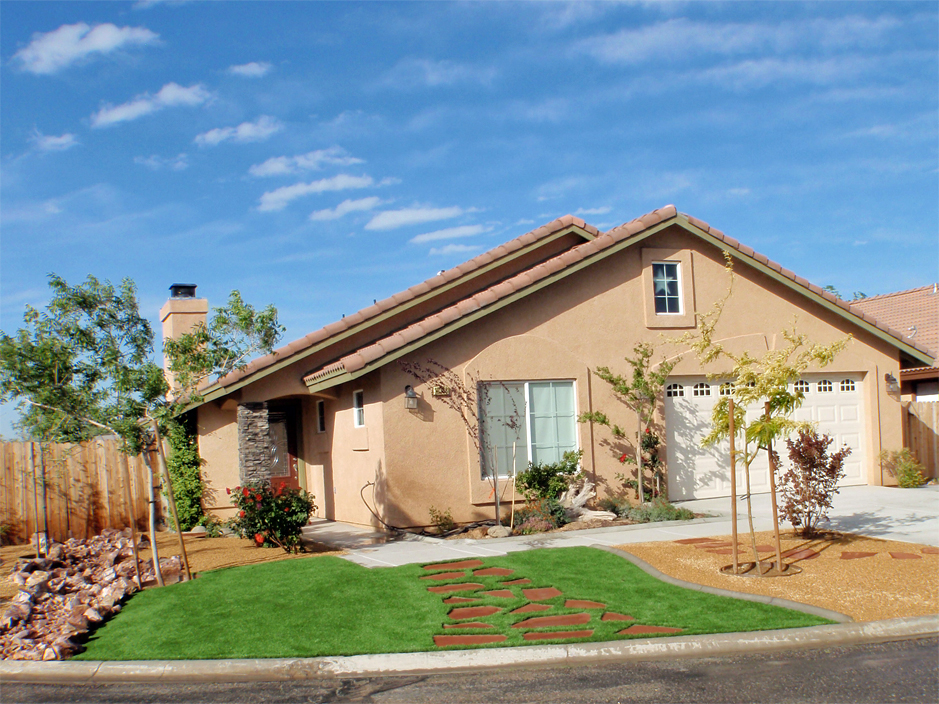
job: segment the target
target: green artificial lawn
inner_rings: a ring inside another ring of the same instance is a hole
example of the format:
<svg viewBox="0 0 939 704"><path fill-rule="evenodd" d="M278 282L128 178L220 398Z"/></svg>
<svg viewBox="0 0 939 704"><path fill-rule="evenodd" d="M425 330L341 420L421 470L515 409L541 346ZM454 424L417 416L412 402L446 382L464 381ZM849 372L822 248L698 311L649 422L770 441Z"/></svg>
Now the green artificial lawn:
<svg viewBox="0 0 939 704"><path fill-rule="evenodd" d="M94 634L80 660L204 659L300 657L436 650L434 634L503 633L510 637L505 642L476 648L529 645L511 624L529 617L580 612L563 606L566 598L605 602L606 610L593 610L590 624L555 628L562 631L594 628L594 636L573 642L608 641L651 636L619 636L617 632L634 624L683 628L682 635L808 627L832 622L825 619L779 607L687 590L657 580L619 556L589 547L536 550L483 559L484 567L506 567L516 571L509 577L472 577L472 570L466 570L467 580L484 584L487 589L502 588L501 581L528 578L532 584L508 587L518 596L512 599L485 597L473 604L443 604L447 596L426 591L428 586L453 583L418 579L431 573L414 564L395 568L368 569L335 557L275 562L202 573L197 580L137 593L117 616ZM478 620L493 624L494 630L442 629L451 607L493 605L504 611ZM512 615L508 612L527 603L520 589L556 586L564 595L541 603L554 605L549 612ZM601 622L604 611L632 615L635 622ZM465 591L456 596L476 596Z"/></svg>

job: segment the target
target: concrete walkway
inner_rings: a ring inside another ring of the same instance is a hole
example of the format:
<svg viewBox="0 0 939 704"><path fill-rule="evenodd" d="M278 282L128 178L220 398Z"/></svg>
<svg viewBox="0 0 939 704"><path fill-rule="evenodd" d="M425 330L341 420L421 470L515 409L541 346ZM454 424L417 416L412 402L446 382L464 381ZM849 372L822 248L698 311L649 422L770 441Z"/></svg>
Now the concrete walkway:
<svg viewBox="0 0 939 704"><path fill-rule="evenodd" d="M447 540L415 535L393 537L361 527L320 520L304 529L304 538L349 550L343 558L367 567L385 567L499 555L536 548L601 545L605 546L726 535L731 534L730 499L711 499L677 503L697 513L709 513L711 517L689 521L623 526L483 540ZM830 520L821 527L872 537L939 546L939 486L911 489L860 486L842 488L835 498ZM753 496L754 528L759 531L772 530L771 498L767 493ZM746 530L746 504L742 500L738 504L738 530Z"/></svg>

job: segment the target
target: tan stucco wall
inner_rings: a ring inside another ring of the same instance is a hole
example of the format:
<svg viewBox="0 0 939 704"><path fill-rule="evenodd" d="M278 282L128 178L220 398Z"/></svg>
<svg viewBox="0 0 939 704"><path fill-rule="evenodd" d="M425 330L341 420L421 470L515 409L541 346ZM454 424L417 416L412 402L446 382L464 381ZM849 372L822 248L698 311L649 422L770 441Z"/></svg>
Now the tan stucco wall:
<svg viewBox="0 0 939 704"><path fill-rule="evenodd" d="M221 519L231 518L234 514L234 509L225 490L239 485L239 464L236 414L234 410L225 411L212 402L198 408L197 425L199 452L205 463L202 469L202 474L206 489L203 500L205 511Z"/></svg>

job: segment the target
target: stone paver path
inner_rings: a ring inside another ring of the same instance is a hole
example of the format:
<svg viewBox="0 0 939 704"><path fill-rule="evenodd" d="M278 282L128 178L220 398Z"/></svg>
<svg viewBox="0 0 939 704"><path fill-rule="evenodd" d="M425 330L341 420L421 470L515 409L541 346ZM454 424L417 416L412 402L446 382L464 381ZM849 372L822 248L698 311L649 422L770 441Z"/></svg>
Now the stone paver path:
<svg viewBox="0 0 939 704"><path fill-rule="evenodd" d="M608 611L606 603L578 598L567 598L561 590L553 586L529 587L531 580L515 574L515 570L501 567L485 567L482 560L475 559L426 565L422 568L430 573L419 578L431 582L453 582L449 584L430 584L426 590L442 597L444 604L453 606L447 614L448 622L441 624L443 632L434 636L434 645L441 647L491 644L507 641L506 633L474 633L470 631L498 629L497 625L481 619L505 613L516 617L509 628L521 630L524 641L558 640L563 641L577 641L593 636L595 628L584 628L580 630L557 630L572 626L587 626L592 622L636 621L632 615ZM635 624L617 633L621 635L650 635L679 633L684 629L642 624ZM486 599L523 601L522 605L513 608L487 604L468 606ZM556 607L577 611L552 615L529 615L553 611ZM478 578L503 579L486 585ZM456 634L452 630L465 630L470 632Z"/></svg>

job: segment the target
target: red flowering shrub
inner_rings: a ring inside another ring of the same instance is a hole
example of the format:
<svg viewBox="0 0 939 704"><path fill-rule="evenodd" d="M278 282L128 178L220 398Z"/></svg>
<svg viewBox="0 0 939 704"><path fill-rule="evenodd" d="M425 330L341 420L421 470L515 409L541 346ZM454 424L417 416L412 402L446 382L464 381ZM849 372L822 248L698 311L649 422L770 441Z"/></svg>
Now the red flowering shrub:
<svg viewBox="0 0 939 704"><path fill-rule="evenodd" d="M242 487L236 487L228 492L232 497L232 502L240 509L236 518L230 521L231 528L242 537L253 538L258 546L278 546L289 552L299 552L302 548L300 540L302 528L308 522L310 514L316 509L313 496L304 490L289 488L282 482L276 490L265 483L253 483Z"/></svg>
<svg viewBox="0 0 939 704"><path fill-rule="evenodd" d="M800 431L796 440L786 439L791 466L782 476L780 482L783 503L782 514L806 538L815 534L818 523L827 519L834 495L838 493L838 482L844 475L843 462L851 450L846 446L830 456L827 450L834 440L828 435L820 436L814 431Z"/></svg>

